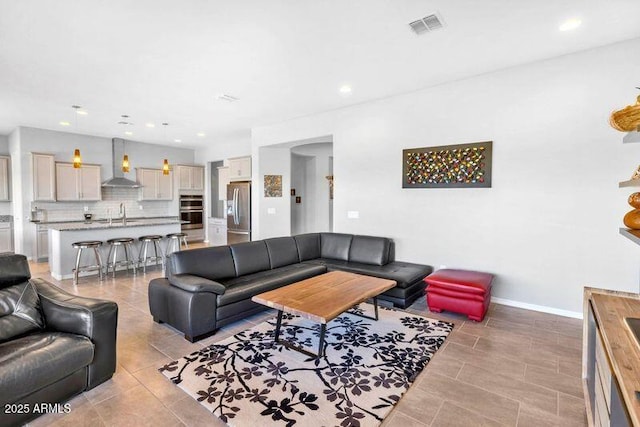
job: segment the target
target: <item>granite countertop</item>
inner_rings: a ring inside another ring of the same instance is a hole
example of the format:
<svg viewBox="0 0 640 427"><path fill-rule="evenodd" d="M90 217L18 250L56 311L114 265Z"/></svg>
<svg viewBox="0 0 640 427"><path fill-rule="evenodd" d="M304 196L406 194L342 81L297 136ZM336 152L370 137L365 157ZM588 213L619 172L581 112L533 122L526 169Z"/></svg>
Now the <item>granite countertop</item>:
<svg viewBox="0 0 640 427"><path fill-rule="evenodd" d="M172 224L179 224L186 223L186 221L182 221L175 217L136 218L128 218L125 226L120 219L114 219L110 225L108 220L78 221L56 222L41 222L41 224L47 224L49 229L63 231L84 230L103 229L139 227Z"/></svg>
<svg viewBox="0 0 640 427"><path fill-rule="evenodd" d="M13 216L11 215L0 215L0 223L14 222L13 221Z"/></svg>

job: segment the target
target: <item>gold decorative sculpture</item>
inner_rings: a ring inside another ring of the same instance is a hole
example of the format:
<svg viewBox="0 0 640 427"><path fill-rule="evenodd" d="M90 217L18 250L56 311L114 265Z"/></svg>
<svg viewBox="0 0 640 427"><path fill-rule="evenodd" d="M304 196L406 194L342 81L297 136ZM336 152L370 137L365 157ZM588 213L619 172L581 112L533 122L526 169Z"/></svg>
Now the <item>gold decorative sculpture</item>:
<svg viewBox="0 0 640 427"><path fill-rule="evenodd" d="M630 195L628 199L628 202L634 209L628 212L624 217L623 221L626 226L631 229L640 229L640 192L637 192Z"/></svg>
<svg viewBox="0 0 640 427"><path fill-rule="evenodd" d="M332 175L331 175L324 177L329 181L330 191L330 200L333 200L334 180L334 176Z"/></svg>
<svg viewBox="0 0 640 427"><path fill-rule="evenodd" d="M611 114L609 121L610 125L615 129L623 132L636 131L640 129L640 95L637 98L636 104L632 105L629 105L621 110L615 111Z"/></svg>

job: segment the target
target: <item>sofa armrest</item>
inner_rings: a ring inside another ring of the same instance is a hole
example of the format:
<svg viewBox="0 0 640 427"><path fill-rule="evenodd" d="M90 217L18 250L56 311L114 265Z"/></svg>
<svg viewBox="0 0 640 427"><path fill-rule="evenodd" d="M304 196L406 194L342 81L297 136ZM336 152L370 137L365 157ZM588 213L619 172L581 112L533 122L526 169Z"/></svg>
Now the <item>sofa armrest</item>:
<svg viewBox="0 0 640 427"><path fill-rule="evenodd" d="M47 329L86 336L92 341L95 347L94 358L88 369L88 378L87 391L112 377L116 367L116 336L118 307L115 302L81 297L71 294L41 279L31 279L39 294L46 323Z"/></svg>
<svg viewBox="0 0 640 427"><path fill-rule="evenodd" d="M219 295L224 294L226 290L225 286L217 282L199 276L188 274L174 274L169 276L169 281L172 285L189 292L207 292Z"/></svg>

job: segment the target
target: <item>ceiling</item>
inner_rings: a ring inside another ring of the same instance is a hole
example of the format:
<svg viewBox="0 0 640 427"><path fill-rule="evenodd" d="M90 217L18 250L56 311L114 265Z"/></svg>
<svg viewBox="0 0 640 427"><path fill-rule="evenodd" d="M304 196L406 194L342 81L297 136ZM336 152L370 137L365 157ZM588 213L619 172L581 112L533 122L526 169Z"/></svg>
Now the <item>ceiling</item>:
<svg viewBox="0 0 640 427"><path fill-rule="evenodd" d="M639 37L640 2L636 0L455 0L243 0L233 1L207 0L93 0L24 0L0 2L0 134L9 134L19 125L190 147L208 145L248 136L251 128L394 95L511 66ZM419 36L410 31L408 23L437 11L443 18L446 28ZM579 18L583 24L575 31L561 32L557 29L566 18ZM89 115L74 117L73 104L82 106ZM349 84L353 91L348 97L339 92L339 87ZM232 103L216 98L223 93L240 99ZM117 125L124 113L133 125Z"/></svg>

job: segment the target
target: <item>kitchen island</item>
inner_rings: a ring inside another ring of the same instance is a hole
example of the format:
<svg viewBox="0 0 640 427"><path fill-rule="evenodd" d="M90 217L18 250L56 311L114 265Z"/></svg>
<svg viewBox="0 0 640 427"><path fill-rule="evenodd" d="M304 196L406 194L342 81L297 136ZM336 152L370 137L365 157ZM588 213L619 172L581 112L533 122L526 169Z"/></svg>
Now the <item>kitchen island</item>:
<svg viewBox="0 0 640 427"><path fill-rule="evenodd" d="M140 245L138 241L139 236L156 234L164 236L167 234L180 232L182 221L174 217L167 218L130 218L124 223L121 219L111 221L105 220L86 222L70 222L48 223L49 232L49 265L51 276L58 280L73 278L73 268L75 267L76 251L72 246L73 242L89 240L100 240L104 243L100 250L103 262L106 266L109 247L106 243L108 239L129 237L135 239L133 256L137 261ZM83 251L81 265L95 264L94 251ZM92 275L97 275L97 271L80 273L81 276ZM162 250L164 251L166 245L163 241Z"/></svg>

